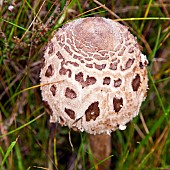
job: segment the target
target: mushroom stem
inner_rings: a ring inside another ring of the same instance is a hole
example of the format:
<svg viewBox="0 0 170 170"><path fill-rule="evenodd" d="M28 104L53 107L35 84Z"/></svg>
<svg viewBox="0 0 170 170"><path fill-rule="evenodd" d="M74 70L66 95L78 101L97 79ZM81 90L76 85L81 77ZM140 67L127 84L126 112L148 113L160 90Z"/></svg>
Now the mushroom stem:
<svg viewBox="0 0 170 170"><path fill-rule="evenodd" d="M110 169L111 158L107 159L110 155L111 151L111 135L104 134L100 134L98 135L89 135L89 141L93 157L94 157L94 163L97 170L106 170ZM100 162L104 160L105 159L107 160L105 161L100 164Z"/></svg>

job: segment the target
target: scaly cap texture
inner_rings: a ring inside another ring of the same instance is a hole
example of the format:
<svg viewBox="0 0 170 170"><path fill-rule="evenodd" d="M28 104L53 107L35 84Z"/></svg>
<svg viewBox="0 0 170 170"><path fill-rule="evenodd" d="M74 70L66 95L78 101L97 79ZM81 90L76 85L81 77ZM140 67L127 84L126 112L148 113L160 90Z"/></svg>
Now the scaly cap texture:
<svg viewBox="0 0 170 170"><path fill-rule="evenodd" d="M58 30L48 44L47 48L44 55L44 64L40 74L42 87L41 88L43 100L51 112L51 122L58 122L62 125L92 134L96 134L105 133L109 134L119 128L122 130L126 128L125 124L138 114L141 104L145 99L148 86L147 69L146 71L147 59L141 52L135 37L128 31L128 28L112 20L100 17L90 17L86 18L78 19L68 23Z"/></svg>

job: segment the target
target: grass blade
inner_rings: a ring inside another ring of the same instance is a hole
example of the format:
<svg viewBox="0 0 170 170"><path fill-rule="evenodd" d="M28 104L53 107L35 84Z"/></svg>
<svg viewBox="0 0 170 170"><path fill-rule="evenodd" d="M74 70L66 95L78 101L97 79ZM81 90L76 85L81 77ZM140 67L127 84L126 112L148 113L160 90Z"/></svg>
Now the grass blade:
<svg viewBox="0 0 170 170"><path fill-rule="evenodd" d="M15 146L18 139L18 136L16 140L12 142L4 156L4 157L1 164L1 169L2 169L5 162L8 156L12 150L14 146Z"/></svg>

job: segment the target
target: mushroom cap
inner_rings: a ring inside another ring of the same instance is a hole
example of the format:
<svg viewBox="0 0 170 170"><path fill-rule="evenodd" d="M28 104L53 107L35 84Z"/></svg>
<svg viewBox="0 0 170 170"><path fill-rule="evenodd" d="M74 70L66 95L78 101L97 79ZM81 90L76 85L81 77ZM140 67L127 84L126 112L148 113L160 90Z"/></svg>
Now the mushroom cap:
<svg viewBox="0 0 170 170"><path fill-rule="evenodd" d="M146 56L141 53L140 49L135 37L128 31L128 28L110 19L99 17L88 17L75 20L66 24L56 32L48 44L44 54L44 63L40 73L42 97L44 102L51 112L50 118L51 122L59 122L62 126L67 126L75 130L84 131L91 134L96 134L105 133L109 134L117 129L124 130L126 127L126 123L138 114L141 104L145 99L148 86L147 70L146 69L147 61Z"/></svg>

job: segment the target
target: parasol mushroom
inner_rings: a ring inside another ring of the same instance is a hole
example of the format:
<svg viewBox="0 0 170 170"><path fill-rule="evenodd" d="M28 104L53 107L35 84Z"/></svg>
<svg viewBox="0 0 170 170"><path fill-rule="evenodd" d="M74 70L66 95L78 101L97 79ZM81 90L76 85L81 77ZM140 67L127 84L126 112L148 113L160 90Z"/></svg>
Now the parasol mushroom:
<svg viewBox="0 0 170 170"><path fill-rule="evenodd" d="M40 74L42 87L41 88L43 101L44 101L51 111L51 122L59 122L61 125L66 126L75 130L84 131L90 134L109 134L117 129L123 130L126 129L126 124L134 117L138 115L141 104L145 99L148 86L147 70L146 69L147 61L146 56L141 53L140 48L135 38L128 30L128 28L110 19L99 17L88 17L75 20L66 24L56 32L48 44L47 48L44 55L44 64Z"/></svg>

